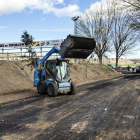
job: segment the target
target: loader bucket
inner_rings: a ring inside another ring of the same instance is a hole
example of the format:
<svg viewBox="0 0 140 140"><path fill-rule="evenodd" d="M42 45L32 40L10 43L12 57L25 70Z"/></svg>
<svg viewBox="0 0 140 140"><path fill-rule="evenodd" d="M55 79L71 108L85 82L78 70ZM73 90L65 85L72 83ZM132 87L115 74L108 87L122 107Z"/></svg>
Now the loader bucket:
<svg viewBox="0 0 140 140"><path fill-rule="evenodd" d="M64 58L80 58L84 59L88 57L93 51L96 46L96 42L95 42L94 38L80 36L72 35L68 35L67 37L62 43L60 47L61 53L61 57Z"/></svg>

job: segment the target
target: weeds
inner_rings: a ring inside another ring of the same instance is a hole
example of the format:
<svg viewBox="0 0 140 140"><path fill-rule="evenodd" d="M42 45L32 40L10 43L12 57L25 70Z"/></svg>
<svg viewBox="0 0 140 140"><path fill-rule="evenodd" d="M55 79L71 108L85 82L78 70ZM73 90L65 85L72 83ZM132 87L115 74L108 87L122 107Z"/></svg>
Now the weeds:
<svg viewBox="0 0 140 140"><path fill-rule="evenodd" d="M74 66L74 69L77 70L78 66Z"/></svg>
<svg viewBox="0 0 140 140"><path fill-rule="evenodd" d="M107 70L109 70L109 71L114 73L114 70L112 68L108 67Z"/></svg>
<svg viewBox="0 0 140 140"><path fill-rule="evenodd" d="M74 63L69 63L69 66L72 66L73 64Z"/></svg>
<svg viewBox="0 0 140 140"><path fill-rule="evenodd" d="M104 71L104 69L102 68L100 69Z"/></svg>
<svg viewBox="0 0 140 140"><path fill-rule="evenodd" d="M92 70L92 72L96 72L99 76L101 74L95 70Z"/></svg>
<svg viewBox="0 0 140 140"><path fill-rule="evenodd" d="M109 72L109 71L114 73L114 70L112 68L108 67L106 68L101 68L101 70L105 72Z"/></svg>

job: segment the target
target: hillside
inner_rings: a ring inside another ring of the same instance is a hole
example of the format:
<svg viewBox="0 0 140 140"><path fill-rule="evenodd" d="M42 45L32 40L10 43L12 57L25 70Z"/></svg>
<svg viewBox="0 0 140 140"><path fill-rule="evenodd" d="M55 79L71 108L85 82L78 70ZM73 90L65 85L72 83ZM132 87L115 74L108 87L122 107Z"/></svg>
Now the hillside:
<svg viewBox="0 0 140 140"><path fill-rule="evenodd" d="M129 59L135 63L140 63L140 59Z"/></svg>
<svg viewBox="0 0 140 140"><path fill-rule="evenodd" d="M29 90L31 88L32 88L33 83L31 79L29 79L28 75L26 75L19 69L12 63L5 61L0 61L0 94L9 93L14 93L15 91L17 92Z"/></svg>
<svg viewBox="0 0 140 140"><path fill-rule="evenodd" d="M30 90L35 90L37 89L33 87L33 74L34 70L31 71L30 69L31 69L29 65L27 64L30 62L21 62L15 61L17 62L4 61L0 61L0 95L4 94L8 94L18 92ZM107 66L103 65L93 64L88 64L86 69L86 64L74 64L70 63L70 74L73 81L77 83L78 86L80 82L91 82L88 80L97 80L105 78L108 78L120 75L120 73L118 73L111 68Z"/></svg>

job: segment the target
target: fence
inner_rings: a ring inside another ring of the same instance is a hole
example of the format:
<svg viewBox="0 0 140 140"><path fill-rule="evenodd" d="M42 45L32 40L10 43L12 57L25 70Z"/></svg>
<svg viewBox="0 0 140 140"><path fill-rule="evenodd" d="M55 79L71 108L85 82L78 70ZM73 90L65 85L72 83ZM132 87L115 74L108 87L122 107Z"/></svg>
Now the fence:
<svg viewBox="0 0 140 140"><path fill-rule="evenodd" d="M29 55L28 48L24 47L15 47L17 48L11 47L12 48L3 47L5 48L0 48L0 60L7 60L14 61L27 60L29 59ZM33 47L32 46L31 51L35 51L36 52L36 56L35 57L43 58L41 57L45 56L45 54L49 52L52 47L53 46L46 46L48 47L43 46L43 47L41 46L39 47ZM53 55L49 58L55 58L60 56L57 54L51 54Z"/></svg>
<svg viewBox="0 0 140 140"><path fill-rule="evenodd" d="M25 61L29 60L29 55L23 55L11 53L0 53L0 60L15 61ZM98 64L99 62L99 60L97 59L69 59L70 63L81 64L79 63L83 63ZM57 54L52 56L48 59L55 59L60 56ZM37 55L39 56L35 56L32 58L38 58L40 59L44 56L41 56Z"/></svg>
<svg viewBox="0 0 140 140"><path fill-rule="evenodd" d="M29 60L29 55L28 48L24 47L2 47L4 48L0 48L0 60L14 61L18 61ZM41 59L46 53L48 53L53 46L39 46L37 47L32 47L31 49L36 52L37 55L34 57L37 57ZM76 64L80 63L84 63L99 64L99 60L96 58L92 58L94 59L69 59L70 61L70 63L76 63ZM115 64L115 60L116 61L114 58L110 58L108 59L103 59L103 64L109 64L107 63ZM50 59L54 59L56 58L60 56L57 54L52 54L50 57ZM122 60L125 61L122 63L127 63L129 64L127 60L126 59ZM120 61L119 63L121 64Z"/></svg>
<svg viewBox="0 0 140 140"><path fill-rule="evenodd" d="M29 55L28 48L24 47L2 47L4 48L0 48L0 60L14 61L18 61L29 60ZM44 55L45 57L46 52L47 54L53 46L39 46L37 47L31 47L32 51L35 51L37 55L33 57L37 58L35 57L37 57L41 59ZM70 61L70 63L78 63L76 64L81 63L99 63L98 59L85 59L87 60L81 59L69 59ZM50 59L54 59L58 57L61 57L57 54L52 54L50 57Z"/></svg>

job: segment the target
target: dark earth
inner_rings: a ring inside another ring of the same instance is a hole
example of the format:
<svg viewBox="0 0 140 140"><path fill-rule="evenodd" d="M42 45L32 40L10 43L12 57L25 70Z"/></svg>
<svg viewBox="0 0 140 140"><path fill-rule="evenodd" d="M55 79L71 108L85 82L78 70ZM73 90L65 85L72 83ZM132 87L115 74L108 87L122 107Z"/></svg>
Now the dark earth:
<svg viewBox="0 0 140 140"><path fill-rule="evenodd" d="M32 95L31 96L8 102L2 103L0 105L0 140L65 140L95 140L93 139L102 140L119 140L140 139L140 74L128 74L115 78L100 81L78 86L78 90L76 95L71 95L61 94L56 97L48 97L48 95L38 95L36 91L34 94L28 93Z"/></svg>

